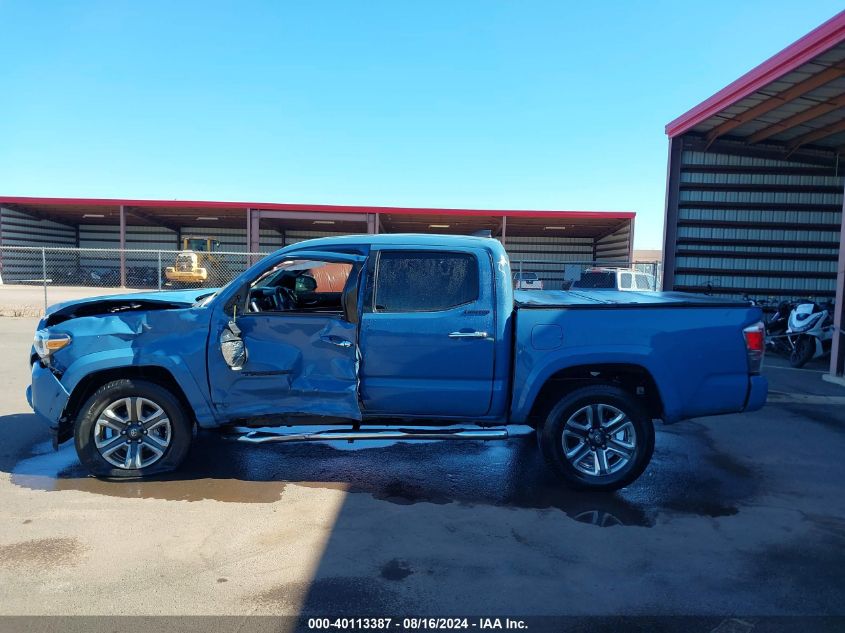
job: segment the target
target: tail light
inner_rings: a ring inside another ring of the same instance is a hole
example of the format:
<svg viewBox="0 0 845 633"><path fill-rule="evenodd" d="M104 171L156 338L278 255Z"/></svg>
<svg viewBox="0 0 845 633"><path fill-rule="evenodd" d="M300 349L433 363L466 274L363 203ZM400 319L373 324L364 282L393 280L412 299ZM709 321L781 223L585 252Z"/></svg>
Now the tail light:
<svg viewBox="0 0 845 633"><path fill-rule="evenodd" d="M759 374L761 369L765 348L765 324L761 321L747 327L743 331L746 347L749 371L750 374Z"/></svg>

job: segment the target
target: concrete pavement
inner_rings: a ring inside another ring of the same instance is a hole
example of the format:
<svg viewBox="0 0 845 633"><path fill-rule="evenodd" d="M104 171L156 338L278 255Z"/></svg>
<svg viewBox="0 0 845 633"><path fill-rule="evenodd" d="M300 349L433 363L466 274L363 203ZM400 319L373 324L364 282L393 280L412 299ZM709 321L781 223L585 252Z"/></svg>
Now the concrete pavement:
<svg viewBox="0 0 845 633"><path fill-rule="evenodd" d="M201 435L183 472L155 482L104 482L85 476L69 443L53 454L46 433L26 407L27 353L36 319L2 318L0 326L0 484L0 614L314 614L327 616L372 614L579 615L845 615L845 502L842 491L845 468L845 406L782 400L755 413L697 420L659 428L654 459L643 478L615 495L568 492L545 471L531 437L491 443L400 443L372 448L342 443L247 446L228 442L215 435ZM772 359L766 369L776 393L836 397L845 393L810 372L797 372Z"/></svg>

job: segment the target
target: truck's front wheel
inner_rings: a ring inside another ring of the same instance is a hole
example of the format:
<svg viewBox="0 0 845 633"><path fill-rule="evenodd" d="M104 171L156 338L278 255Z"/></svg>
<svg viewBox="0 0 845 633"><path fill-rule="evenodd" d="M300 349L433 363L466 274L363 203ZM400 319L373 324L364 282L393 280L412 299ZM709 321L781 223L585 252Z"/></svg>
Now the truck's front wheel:
<svg viewBox="0 0 845 633"><path fill-rule="evenodd" d="M171 471L178 467L186 456L192 439L192 425L179 400L165 387L148 381L123 379L112 381L100 387L81 408L74 426L75 447L81 461L95 476L133 478Z"/></svg>
<svg viewBox="0 0 845 633"><path fill-rule="evenodd" d="M538 434L540 447L546 461L553 471L574 487L595 490L616 490L629 484L641 474L650 461L654 446L654 430L652 421L634 397L622 389L609 385L590 385L575 390L565 395L551 410Z"/></svg>

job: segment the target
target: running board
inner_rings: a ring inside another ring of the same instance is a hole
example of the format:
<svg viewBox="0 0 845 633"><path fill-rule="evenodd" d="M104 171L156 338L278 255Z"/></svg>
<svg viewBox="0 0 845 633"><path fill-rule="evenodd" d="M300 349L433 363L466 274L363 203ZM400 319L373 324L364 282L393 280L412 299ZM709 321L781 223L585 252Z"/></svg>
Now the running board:
<svg viewBox="0 0 845 633"><path fill-rule="evenodd" d="M359 440L500 440L509 439L508 430L504 428L479 429L475 428L452 428L443 429L415 428L352 430L324 430L301 433L286 433L281 431L255 430L237 435L229 435L228 438L241 442L258 444L272 442L298 442L340 440L354 441Z"/></svg>

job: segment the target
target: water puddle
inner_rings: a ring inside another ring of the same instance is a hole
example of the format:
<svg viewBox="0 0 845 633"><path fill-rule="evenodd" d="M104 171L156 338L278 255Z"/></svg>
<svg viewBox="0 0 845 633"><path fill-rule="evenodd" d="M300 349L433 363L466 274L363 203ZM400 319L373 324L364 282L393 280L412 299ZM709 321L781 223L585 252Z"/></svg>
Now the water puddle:
<svg viewBox="0 0 845 633"><path fill-rule="evenodd" d="M348 442L248 445L228 441L215 434L201 434L183 468L177 473L153 479L130 481L101 480L89 476L79 463L72 443L67 443L54 453L47 442L35 447L31 456L17 463L10 476L14 484L31 489L53 491L77 491L113 497L197 502L207 500L231 503L274 503L281 500L287 485L340 490L353 494L367 494L384 502L408 506L416 503L477 505L560 510L574 520L601 527L630 526L652 527L660 514L688 514L711 517L730 516L738 511L737 501L751 495L753 478L745 468L723 457L715 458L703 432L687 430L683 433L659 433L653 462L642 478L618 493L586 493L567 489L544 466L531 436L498 442L399 442L374 447L356 442L352 451Z"/></svg>

